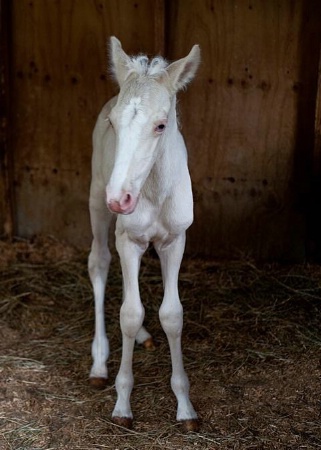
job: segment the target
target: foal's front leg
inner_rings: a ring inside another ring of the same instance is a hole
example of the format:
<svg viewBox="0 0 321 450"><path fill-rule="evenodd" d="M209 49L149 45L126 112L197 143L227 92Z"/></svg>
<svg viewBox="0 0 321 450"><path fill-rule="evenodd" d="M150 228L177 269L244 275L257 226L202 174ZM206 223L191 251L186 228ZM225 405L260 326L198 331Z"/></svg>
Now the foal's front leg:
<svg viewBox="0 0 321 450"><path fill-rule="evenodd" d="M133 351L136 337L142 326L144 318L144 308L140 299L138 280L138 276L141 258L147 246L142 246L132 241L128 238L127 233L120 233L116 232L116 247L120 257L122 267L124 296L123 303L120 310L120 323L122 334L122 356L120 368L116 380L117 401L112 414L114 422L127 428L131 428L133 416L130 405L130 397L134 382L132 368Z"/></svg>
<svg viewBox="0 0 321 450"><path fill-rule="evenodd" d="M168 339L171 354L172 368L171 386L178 402L177 413L177 420L183 422L184 426L187 431L197 431L199 427L197 415L189 398L189 381L186 373L184 369L182 352L181 347L181 337L183 325L183 309L180 300L178 290L178 276L184 250L185 246L185 232L180 235L168 246L163 246L161 242L154 246L160 256L164 286L164 298L159 313L160 321Z"/></svg>

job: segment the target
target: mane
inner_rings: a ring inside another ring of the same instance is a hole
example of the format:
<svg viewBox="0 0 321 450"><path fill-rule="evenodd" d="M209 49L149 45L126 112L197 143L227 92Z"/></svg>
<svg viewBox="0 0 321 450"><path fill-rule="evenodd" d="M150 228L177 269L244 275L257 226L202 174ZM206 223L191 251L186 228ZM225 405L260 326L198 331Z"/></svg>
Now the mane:
<svg viewBox="0 0 321 450"><path fill-rule="evenodd" d="M157 78L157 77L166 73L166 68L168 65L168 63L163 57L159 56L150 59L145 55L139 55L131 57L128 63L128 68L130 73L134 73L138 75L154 77Z"/></svg>

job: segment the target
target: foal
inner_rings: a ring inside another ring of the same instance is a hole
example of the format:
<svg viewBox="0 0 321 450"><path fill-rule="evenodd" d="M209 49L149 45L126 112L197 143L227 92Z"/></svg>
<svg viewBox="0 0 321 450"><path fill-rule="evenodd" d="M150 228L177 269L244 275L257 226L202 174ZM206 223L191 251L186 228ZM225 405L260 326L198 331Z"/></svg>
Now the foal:
<svg viewBox="0 0 321 450"><path fill-rule="evenodd" d="M171 387L178 401L177 420L184 422L186 430L198 430L197 415L189 399L189 382L183 366L181 346L181 335L183 323L183 312L178 292L178 276L185 245L185 231L193 221L193 200L185 144L177 125L176 110L176 93L190 82L195 74L200 61L200 49L196 44L186 57L168 65L163 58L157 57L149 61L146 56L129 57L123 50L118 39L111 37L110 42L112 68L120 89L118 96L111 99L103 108L98 118L93 135L92 179L90 193L90 211L93 239L88 264L95 300L95 334L92 346L93 363L90 374L91 383L96 386L104 386L108 376L106 362L109 355L109 345L105 330L104 315L104 303L105 287L111 258L108 246L108 230L113 214L117 214L116 231L116 247L120 257L123 277L123 303L120 310L120 322L123 342L121 364L116 380L117 400L112 416L115 423L131 428L133 417L130 404L130 397L133 386L132 364L134 343L150 342L152 336L143 328L144 310L139 294L138 275L141 258L151 241L160 257L164 288L164 298L159 311L160 320L169 342L172 364Z"/></svg>

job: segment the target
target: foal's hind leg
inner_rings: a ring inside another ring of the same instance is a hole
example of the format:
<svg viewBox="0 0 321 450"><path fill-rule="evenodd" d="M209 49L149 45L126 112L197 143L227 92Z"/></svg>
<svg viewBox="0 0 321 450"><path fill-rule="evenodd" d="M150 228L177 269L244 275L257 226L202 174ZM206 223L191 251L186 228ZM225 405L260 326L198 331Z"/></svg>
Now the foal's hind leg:
<svg viewBox="0 0 321 450"><path fill-rule="evenodd" d="M135 339L137 344L141 345L147 350L152 351L156 349L155 344L153 339L149 332L146 330L144 326L142 326L138 332Z"/></svg>
<svg viewBox="0 0 321 450"><path fill-rule="evenodd" d="M108 246L108 230L112 216L106 207L103 194L93 191L92 187L90 201L90 214L93 237L91 251L88 260L88 268L91 281L93 287L95 304L95 333L92 345L92 350L93 364L90 373L90 382L94 387L103 388L106 384L108 373L106 364L109 354L109 344L105 329L104 310L104 305L105 289L111 258L110 252Z"/></svg>

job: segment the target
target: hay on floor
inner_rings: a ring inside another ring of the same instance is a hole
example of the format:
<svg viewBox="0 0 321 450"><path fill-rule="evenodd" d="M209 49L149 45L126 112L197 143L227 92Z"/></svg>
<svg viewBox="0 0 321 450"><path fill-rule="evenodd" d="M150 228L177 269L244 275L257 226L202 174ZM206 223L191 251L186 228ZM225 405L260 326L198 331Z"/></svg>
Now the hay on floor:
<svg viewBox="0 0 321 450"><path fill-rule="evenodd" d="M259 266L248 259L227 262L184 258L180 277L180 289L185 319L183 342L185 363L191 384L191 396L202 422L201 432L184 434L175 420L175 401L169 386L170 362L167 343L158 321L158 310L162 297L162 284L158 259L151 250L143 260L140 279L141 294L146 310L146 325L157 342L156 352L147 352L137 346L134 358L135 388L132 395L132 405L135 417L134 430L128 431L115 426L110 419L115 397L114 380L118 370L121 353L121 336L117 319L122 296L120 267L116 255L112 264L106 296L106 320L111 348L109 365L110 385L102 392L91 391L87 379L91 363L90 348L93 335L93 297L87 271L86 254L51 238L37 238L31 241L0 242L0 360L1 364L0 399L2 408L0 416L0 447L6 449L66 449L70 450L91 449L244 449L321 448L320 406L321 392L321 269L318 264L290 265L267 264Z"/></svg>

